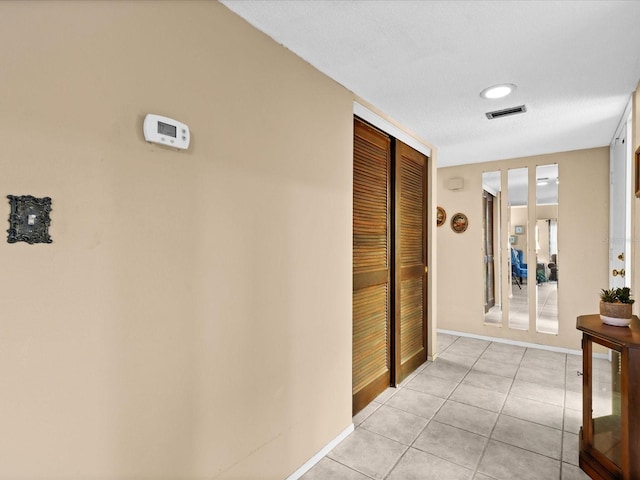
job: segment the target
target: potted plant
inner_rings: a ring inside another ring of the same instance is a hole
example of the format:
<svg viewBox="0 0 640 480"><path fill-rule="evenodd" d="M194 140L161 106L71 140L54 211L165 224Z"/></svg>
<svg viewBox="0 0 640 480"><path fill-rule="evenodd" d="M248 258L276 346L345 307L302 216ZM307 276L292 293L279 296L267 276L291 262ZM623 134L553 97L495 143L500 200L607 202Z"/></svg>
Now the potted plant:
<svg viewBox="0 0 640 480"><path fill-rule="evenodd" d="M635 300L631 299L631 291L627 286L622 288L602 289L600 296L600 316L603 323L616 326L629 326L632 316L632 305Z"/></svg>

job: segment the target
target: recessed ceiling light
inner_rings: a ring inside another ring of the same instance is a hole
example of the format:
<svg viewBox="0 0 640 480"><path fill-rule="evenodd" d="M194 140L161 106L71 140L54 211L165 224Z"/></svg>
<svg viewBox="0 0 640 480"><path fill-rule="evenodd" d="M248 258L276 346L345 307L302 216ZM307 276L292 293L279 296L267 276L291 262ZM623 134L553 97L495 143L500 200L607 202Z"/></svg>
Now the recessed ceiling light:
<svg viewBox="0 0 640 480"><path fill-rule="evenodd" d="M512 84L499 84L487 88L483 90L480 94L481 97L488 99L497 99L505 97L512 93L516 89L516 85Z"/></svg>

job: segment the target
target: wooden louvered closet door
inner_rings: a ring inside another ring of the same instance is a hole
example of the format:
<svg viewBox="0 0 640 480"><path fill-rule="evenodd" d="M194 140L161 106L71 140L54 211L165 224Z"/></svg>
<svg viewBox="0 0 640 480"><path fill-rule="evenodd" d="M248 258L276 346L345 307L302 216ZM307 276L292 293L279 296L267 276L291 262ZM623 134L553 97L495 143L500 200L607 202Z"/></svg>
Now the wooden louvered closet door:
<svg viewBox="0 0 640 480"><path fill-rule="evenodd" d="M427 157L401 142L395 141L395 223L394 292L395 296L394 335L394 366L395 376L392 381L395 386L427 359L426 341L427 329L426 314L426 264L426 179Z"/></svg>
<svg viewBox="0 0 640 480"><path fill-rule="evenodd" d="M390 270L391 261L390 208L391 138L355 118L354 123L353 257L353 398L353 414L357 413L380 393L390 385L391 373L390 303L391 299Z"/></svg>

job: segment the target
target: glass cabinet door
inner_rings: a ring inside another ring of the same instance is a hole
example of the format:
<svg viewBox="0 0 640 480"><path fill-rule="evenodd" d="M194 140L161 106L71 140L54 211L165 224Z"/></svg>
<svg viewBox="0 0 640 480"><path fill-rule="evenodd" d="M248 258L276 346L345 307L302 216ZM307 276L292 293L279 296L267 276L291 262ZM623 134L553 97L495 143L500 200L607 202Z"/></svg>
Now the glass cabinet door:
<svg viewBox="0 0 640 480"><path fill-rule="evenodd" d="M601 348L596 347L599 353L592 353L592 416L593 448L599 452L616 465L621 467L622 435L622 424L621 415L622 411L621 396L621 352L607 348L604 355Z"/></svg>
<svg viewBox="0 0 640 480"><path fill-rule="evenodd" d="M576 325L583 333L583 424L580 430L579 465L591 478L606 480L640 480L640 393L640 320L635 314L629 327L616 327L603 324L599 314L578 316Z"/></svg>

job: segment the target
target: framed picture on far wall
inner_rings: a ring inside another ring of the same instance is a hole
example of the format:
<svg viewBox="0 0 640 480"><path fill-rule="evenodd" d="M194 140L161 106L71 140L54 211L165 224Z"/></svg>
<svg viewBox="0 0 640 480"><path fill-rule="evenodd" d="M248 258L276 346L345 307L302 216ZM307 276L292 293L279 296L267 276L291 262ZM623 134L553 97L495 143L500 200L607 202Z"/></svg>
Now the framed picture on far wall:
<svg viewBox="0 0 640 480"><path fill-rule="evenodd" d="M516 225L518 226L515 226L515 234L519 235L524 233L524 226L520 225Z"/></svg>
<svg viewBox="0 0 640 480"><path fill-rule="evenodd" d="M509 238L509 241L510 245L515 245L517 241L517 237L515 235L511 235Z"/></svg>

